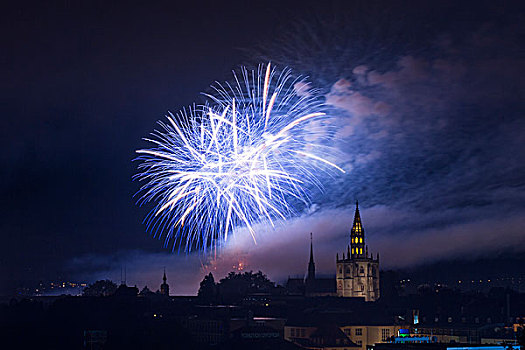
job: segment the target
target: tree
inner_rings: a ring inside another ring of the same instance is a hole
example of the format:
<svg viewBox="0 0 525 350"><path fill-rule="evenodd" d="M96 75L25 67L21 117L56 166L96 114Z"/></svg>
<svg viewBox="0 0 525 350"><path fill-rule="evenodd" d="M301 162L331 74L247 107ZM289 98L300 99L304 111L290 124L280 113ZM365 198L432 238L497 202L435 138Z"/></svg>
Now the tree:
<svg viewBox="0 0 525 350"><path fill-rule="evenodd" d="M83 291L83 296L106 296L113 295L117 289L117 285L109 280L99 280L87 286Z"/></svg>
<svg viewBox="0 0 525 350"><path fill-rule="evenodd" d="M227 277L221 279L217 286L218 292L222 300L227 302L238 301L249 294L256 293L271 293L275 288L275 283L271 281L260 271L256 273L251 272L238 273L230 272Z"/></svg>
<svg viewBox="0 0 525 350"><path fill-rule="evenodd" d="M214 302L216 299L217 291L217 287L213 276L211 272L209 274L205 276L203 280L201 281L199 291L198 290L198 295L199 299L208 303Z"/></svg>
<svg viewBox="0 0 525 350"><path fill-rule="evenodd" d="M256 273L250 272L239 273L231 272L216 284L212 273L207 274L200 284L198 295L200 300L207 303L219 302L237 302L249 294L258 293L271 293L276 291L275 283L271 281L260 271Z"/></svg>

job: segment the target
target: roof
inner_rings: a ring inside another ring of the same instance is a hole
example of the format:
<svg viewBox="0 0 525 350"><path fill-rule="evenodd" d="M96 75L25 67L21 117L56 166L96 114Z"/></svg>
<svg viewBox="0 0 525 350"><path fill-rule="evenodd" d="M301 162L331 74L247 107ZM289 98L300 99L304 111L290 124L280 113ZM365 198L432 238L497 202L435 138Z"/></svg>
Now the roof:
<svg viewBox="0 0 525 350"><path fill-rule="evenodd" d="M335 325L324 325L320 327L314 332L310 336L310 338L323 340L322 344L326 347L348 346L349 347L361 347L352 341L342 332L340 328Z"/></svg>
<svg viewBox="0 0 525 350"><path fill-rule="evenodd" d="M360 346L350 340L337 326L333 325L324 325L319 327L311 334L309 338L293 338L294 343L307 348L329 347L360 348Z"/></svg>
<svg viewBox="0 0 525 350"><path fill-rule="evenodd" d="M309 293L336 293L337 289L336 288L336 279L334 278L316 278L314 279L309 281L306 285L306 292Z"/></svg>
<svg viewBox="0 0 525 350"><path fill-rule="evenodd" d="M394 325L394 317L390 314L381 306L364 302L364 300L356 298L349 298L329 297L320 299L315 307L299 312L290 314L287 323L288 326L320 326L324 324L334 324L341 327L357 325L368 326Z"/></svg>
<svg viewBox="0 0 525 350"><path fill-rule="evenodd" d="M300 294L304 293L305 284L304 283L304 279L300 278L289 278L286 284L286 288L289 294L290 293Z"/></svg>

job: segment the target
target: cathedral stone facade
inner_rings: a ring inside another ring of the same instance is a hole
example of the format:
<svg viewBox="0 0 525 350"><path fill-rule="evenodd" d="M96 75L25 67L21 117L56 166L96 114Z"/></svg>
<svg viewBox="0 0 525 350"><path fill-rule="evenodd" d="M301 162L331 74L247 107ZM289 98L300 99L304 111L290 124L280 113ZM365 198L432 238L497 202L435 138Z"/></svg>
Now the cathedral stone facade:
<svg viewBox="0 0 525 350"><path fill-rule="evenodd" d="M343 251L342 260L337 253L336 258L336 275L337 295L341 297L364 297L366 301L375 301L380 297L379 280L379 253L375 259L368 251L368 247L365 243L365 232L361 221L358 204L356 202L356 210L350 236L350 244L347 248L346 256Z"/></svg>

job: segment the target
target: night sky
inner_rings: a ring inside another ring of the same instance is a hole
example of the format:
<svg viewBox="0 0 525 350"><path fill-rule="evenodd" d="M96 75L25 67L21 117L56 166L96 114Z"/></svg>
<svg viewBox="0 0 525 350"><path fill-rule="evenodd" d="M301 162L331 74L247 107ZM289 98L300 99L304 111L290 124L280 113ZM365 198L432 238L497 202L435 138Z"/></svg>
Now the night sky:
<svg viewBox="0 0 525 350"><path fill-rule="evenodd" d="M126 266L128 283L157 289L165 266L173 294L195 293L204 273L213 270L220 278L241 261L246 269L261 270L275 280L305 273L308 256L309 233L313 231L317 268L320 273L334 273L336 253L345 250L357 198L371 252L380 252L382 267L396 268L452 259L472 259L525 255L525 9L516 2L384 2L350 1L311 5L306 2L272 3L199 2L195 5L136 5L99 2L63 2L12 5L2 10L2 55L1 198L0 293L37 281L62 280L89 281L102 278L120 280L121 266ZM269 61L310 77L311 84L322 91L328 105L336 108L337 147L340 152L339 163L348 173L325 180L325 191L314 195L312 206L299 217L284 222L275 230L259 226L257 246L243 230L229 241L217 260L207 261L200 254L174 254L146 232L142 221L148 210L137 207L132 197L140 185L130 179L136 173L135 150L148 145L142 140L168 111L174 112L203 99L202 94L215 81L231 80L231 71L243 64L252 67Z"/></svg>

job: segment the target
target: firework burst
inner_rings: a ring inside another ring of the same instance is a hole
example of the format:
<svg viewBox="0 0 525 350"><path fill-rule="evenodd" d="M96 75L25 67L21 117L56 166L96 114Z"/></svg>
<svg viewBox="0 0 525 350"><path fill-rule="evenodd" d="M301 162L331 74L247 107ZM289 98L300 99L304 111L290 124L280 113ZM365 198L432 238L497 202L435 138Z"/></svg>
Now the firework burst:
<svg viewBox="0 0 525 350"><path fill-rule="evenodd" d="M266 69L261 65L255 72L242 68L240 75L234 73L235 84L226 83L213 85L214 94L206 94L210 103L185 110L176 115L168 114L166 123L159 121L160 130L156 130L147 141L155 144L154 148L137 150L140 173L135 177L145 183L140 190L139 204L151 202L156 204L145 220L149 231L164 238L165 245L183 247L187 251L194 247L215 247L237 228L246 227L255 241L254 224L265 221L274 227L276 220L283 220L295 214L298 206L310 204L308 192L314 185L321 189L320 174L335 169L344 172L341 168L326 159L326 118L321 101L302 78L293 78L289 70L277 74L268 63Z"/></svg>

